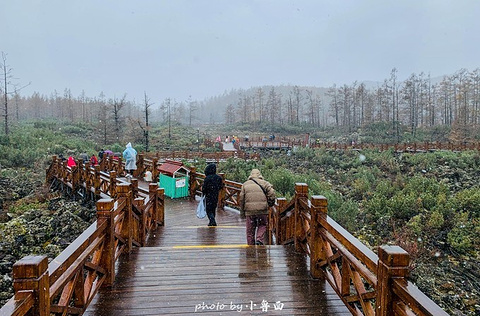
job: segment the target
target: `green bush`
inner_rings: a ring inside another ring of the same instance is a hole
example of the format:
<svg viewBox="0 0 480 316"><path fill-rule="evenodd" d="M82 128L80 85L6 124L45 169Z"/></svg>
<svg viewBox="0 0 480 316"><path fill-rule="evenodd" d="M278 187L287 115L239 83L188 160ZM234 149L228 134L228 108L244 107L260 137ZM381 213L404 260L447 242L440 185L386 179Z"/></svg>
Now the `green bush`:
<svg viewBox="0 0 480 316"><path fill-rule="evenodd" d="M467 211L457 213L454 218L455 225L450 231L447 236L448 243L454 250L462 254L467 254L471 252L479 247L479 235L478 237L479 225L478 220L471 220L471 214Z"/></svg>
<svg viewBox="0 0 480 316"><path fill-rule="evenodd" d="M338 206L332 209L329 213L331 217L335 219L340 225L346 229L351 232L357 231L360 228L358 220L359 211L358 208L358 204L350 200L346 200Z"/></svg>
<svg viewBox="0 0 480 316"><path fill-rule="evenodd" d="M439 229L444 225L445 221L442 213L438 211L433 211L435 212L432 212L427 222L427 227L435 229Z"/></svg>
<svg viewBox="0 0 480 316"><path fill-rule="evenodd" d="M294 177L292 173L285 169L281 168L271 172L267 179L272 185L277 193L277 196L291 197L295 194L294 190L295 182Z"/></svg>

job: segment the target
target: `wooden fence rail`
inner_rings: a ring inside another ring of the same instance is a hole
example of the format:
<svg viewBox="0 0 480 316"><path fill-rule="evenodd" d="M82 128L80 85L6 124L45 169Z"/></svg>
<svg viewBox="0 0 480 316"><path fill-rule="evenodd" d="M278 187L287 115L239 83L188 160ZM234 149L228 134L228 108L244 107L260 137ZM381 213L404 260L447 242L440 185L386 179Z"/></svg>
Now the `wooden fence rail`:
<svg viewBox="0 0 480 316"><path fill-rule="evenodd" d="M310 257L310 272L313 278L325 277L353 315L378 316L416 315L421 316L449 316L444 311L408 280L409 253L397 246L379 246L376 254L327 215L328 201L324 196L314 196L308 198L308 184L298 182L295 186L295 196L289 202L284 198L277 198L275 206L269 209L269 219L268 238L269 244L294 244L297 251L305 253ZM224 180L225 186L219 196L219 207L229 206L235 208L239 207L237 198L242 184L225 180L224 174L220 174ZM206 175L191 170L191 198L201 194L200 188Z"/></svg>
<svg viewBox="0 0 480 316"><path fill-rule="evenodd" d="M437 316L448 315L407 279L408 275L409 255L406 251L397 246L378 246L378 256L349 233L327 215L328 203L326 197L314 195L308 200L308 185L303 183L296 183L295 188L295 196L289 203L284 199L277 199L277 205L270 210L270 234L277 244L294 243L297 250L306 253L310 258L310 270L312 277L316 278L324 276L340 297L353 315L364 315L368 316L407 315Z"/></svg>
<svg viewBox="0 0 480 316"><path fill-rule="evenodd" d="M101 286L111 285L115 278L115 262L122 253L129 252L135 246L142 246L149 232L157 226L164 224L164 194L157 184L150 184L149 191L138 187L138 182L126 183L116 178L117 170L107 173L86 164L71 169L54 158L47 172L47 181L60 183L66 191L75 194L75 190L94 192L93 197L107 196L97 202L97 221L93 224L53 261L48 266L46 257L25 257L14 265L14 287L15 295L0 311L1 315L50 315L81 314ZM379 246L376 254L354 237L327 215L328 201L324 196L309 196L308 185L298 182L295 186L295 196L289 202L284 198L277 198L276 205L269 209L269 222L268 235L270 244L294 244L297 251L307 254L310 259L310 272L313 278L325 277L353 315L377 316L395 315L443 316L447 314L408 280L409 254L398 246ZM237 200L242 184L225 179L225 174L220 174L225 184L219 196L219 207L239 207ZM200 194L205 176L192 167L190 175L190 199Z"/></svg>
<svg viewBox="0 0 480 316"><path fill-rule="evenodd" d="M403 143L390 143L382 144L360 143L346 143L332 142L310 141L310 142L295 140L287 140L273 141L257 140L255 141L252 140L248 141L238 141L238 149L283 149L288 150L297 147L323 148L333 150L364 150L366 149L384 151L389 150L393 150L396 152L425 152L443 150L453 151L480 150L480 143L476 142L449 142L445 143L439 142Z"/></svg>
<svg viewBox="0 0 480 316"><path fill-rule="evenodd" d="M57 183L67 192L73 195L79 191L92 193L83 196L95 198L103 197L96 202L97 220L49 264L46 256L28 256L15 263L13 269L13 285L15 295L0 310L0 315L82 315L101 286L111 286L115 279L115 263L121 254L130 252L134 246L143 246L150 232L160 225L164 225L164 191L155 183L151 183L148 189L139 188L137 180L129 183L118 180L115 171L108 173L99 171L99 166L93 168L87 163L71 168L54 157L51 165L47 170L47 183Z"/></svg>

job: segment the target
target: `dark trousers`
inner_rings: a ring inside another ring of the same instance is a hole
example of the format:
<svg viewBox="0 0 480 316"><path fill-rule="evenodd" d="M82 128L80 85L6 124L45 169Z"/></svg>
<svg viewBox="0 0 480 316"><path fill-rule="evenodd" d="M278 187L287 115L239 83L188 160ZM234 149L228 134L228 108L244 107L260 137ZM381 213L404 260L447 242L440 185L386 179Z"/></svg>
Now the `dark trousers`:
<svg viewBox="0 0 480 316"><path fill-rule="evenodd" d="M216 206L212 208L207 207L206 211L208 219L209 219L209 225L216 225L216 219L215 221L216 213Z"/></svg>

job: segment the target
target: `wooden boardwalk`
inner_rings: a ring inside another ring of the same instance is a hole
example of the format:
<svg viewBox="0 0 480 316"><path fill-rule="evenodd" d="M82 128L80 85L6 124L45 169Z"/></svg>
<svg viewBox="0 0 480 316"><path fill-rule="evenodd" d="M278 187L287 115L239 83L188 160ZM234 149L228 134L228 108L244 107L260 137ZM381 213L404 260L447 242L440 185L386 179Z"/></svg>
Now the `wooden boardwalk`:
<svg viewBox="0 0 480 316"><path fill-rule="evenodd" d="M207 219L197 219L195 215L196 202L167 199L165 209L165 227L159 227L154 235L150 237L147 247L137 248L129 255L122 256L117 264L117 273L114 286L100 291L84 314L93 316L146 315L187 315L191 314L218 315L352 315L326 281L311 279L308 272L308 263L306 257L295 253L293 247L275 246L246 246L245 241L245 224L234 211L217 211L217 227L207 227Z"/></svg>

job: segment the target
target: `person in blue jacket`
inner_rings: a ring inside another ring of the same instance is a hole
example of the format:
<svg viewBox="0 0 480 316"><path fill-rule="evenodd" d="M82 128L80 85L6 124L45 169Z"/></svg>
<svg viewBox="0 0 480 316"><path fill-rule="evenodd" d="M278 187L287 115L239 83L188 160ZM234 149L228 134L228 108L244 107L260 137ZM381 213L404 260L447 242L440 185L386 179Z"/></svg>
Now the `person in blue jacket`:
<svg viewBox="0 0 480 316"><path fill-rule="evenodd" d="M126 149L123 152L123 157L125 160L125 169L127 173L133 175L133 170L137 170L136 162L137 152L132 146L130 142L126 145Z"/></svg>
<svg viewBox="0 0 480 316"><path fill-rule="evenodd" d="M218 196L220 191L223 187L223 183L222 179L216 172L216 166L213 162L205 167L205 179L202 187L202 191L205 197L206 207L206 212L209 219L209 222L208 226L218 226L215 219L216 215L216 210L218 202Z"/></svg>

